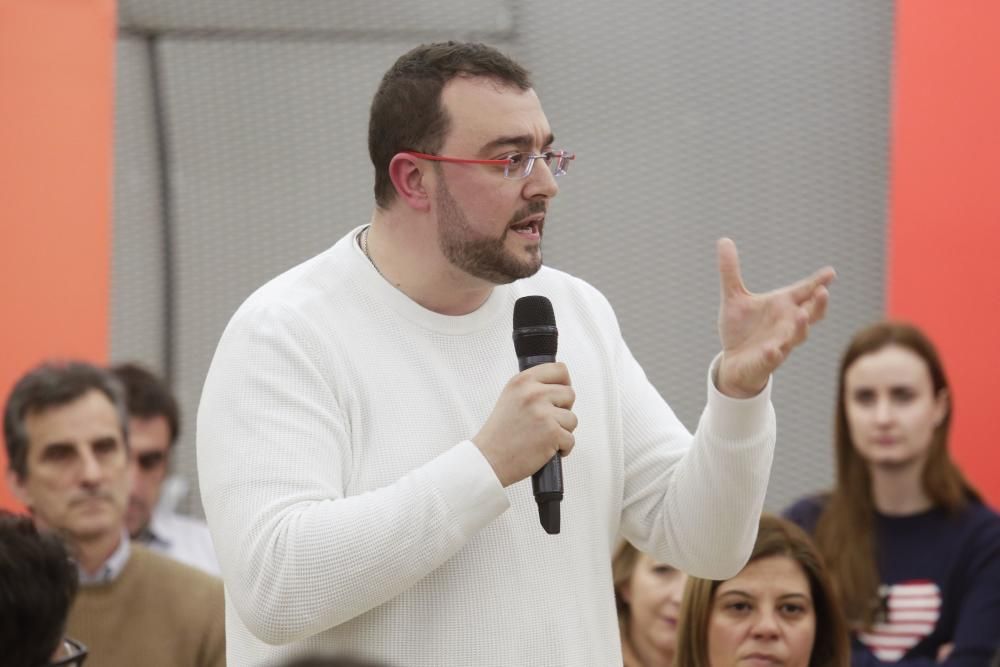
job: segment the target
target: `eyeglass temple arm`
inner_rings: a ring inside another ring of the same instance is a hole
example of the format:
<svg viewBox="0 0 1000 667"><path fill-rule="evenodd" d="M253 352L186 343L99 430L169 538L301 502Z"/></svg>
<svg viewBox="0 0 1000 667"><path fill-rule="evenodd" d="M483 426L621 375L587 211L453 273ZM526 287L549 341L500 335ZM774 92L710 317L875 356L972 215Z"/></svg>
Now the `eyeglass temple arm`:
<svg viewBox="0 0 1000 667"><path fill-rule="evenodd" d="M510 163L510 159L472 159L433 155L411 151L403 151L400 153L424 159L435 161L460 163L471 164L497 164L501 165Z"/></svg>

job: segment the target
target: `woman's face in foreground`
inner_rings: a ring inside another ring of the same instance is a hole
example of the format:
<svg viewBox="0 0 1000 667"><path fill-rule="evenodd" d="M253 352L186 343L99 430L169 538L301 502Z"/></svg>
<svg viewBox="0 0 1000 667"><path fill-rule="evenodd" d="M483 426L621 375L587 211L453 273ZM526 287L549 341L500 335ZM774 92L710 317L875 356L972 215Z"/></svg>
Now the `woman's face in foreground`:
<svg viewBox="0 0 1000 667"><path fill-rule="evenodd" d="M808 578L797 562L787 556L771 556L752 561L735 577L720 584L715 593L709 619L708 636L708 654L710 667L806 667L809 663L816 631L816 617Z"/></svg>

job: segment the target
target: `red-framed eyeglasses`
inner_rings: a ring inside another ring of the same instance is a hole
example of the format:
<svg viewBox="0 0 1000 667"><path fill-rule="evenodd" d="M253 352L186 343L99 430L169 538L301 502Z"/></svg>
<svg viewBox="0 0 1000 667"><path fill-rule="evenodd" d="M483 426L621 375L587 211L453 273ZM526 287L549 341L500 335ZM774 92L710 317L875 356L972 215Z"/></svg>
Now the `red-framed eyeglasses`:
<svg viewBox="0 0 1000 667"><path fill-rule="evenodd" d="M513 180L518 180L526 178L531 174L535 161L542 159L552 174L557 177L566 174L570 161L575 160L576 156L572 152L561 150L549 150L538 154L525 152L514 153L502 159L473 159L452 157L428 154L411 151L404 151L405 154L422 159L434 161L464 164L482 164L502 166L504 170L504 177Z"/></svg>

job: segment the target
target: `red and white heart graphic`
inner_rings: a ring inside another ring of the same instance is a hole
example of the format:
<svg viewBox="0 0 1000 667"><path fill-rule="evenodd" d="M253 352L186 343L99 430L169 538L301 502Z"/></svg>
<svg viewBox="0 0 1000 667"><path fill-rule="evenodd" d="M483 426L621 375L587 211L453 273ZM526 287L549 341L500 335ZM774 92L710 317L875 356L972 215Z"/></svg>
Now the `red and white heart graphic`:
<svg viewBox="0 0 1000 667"><path fill-rule="evenodd" d="M909 650L932 632L940 616L941 594L939 587L933 582L928 580L911 580L888 586L883 586L880 591L887 613L886 622L876 624L871 632L859 634L859 639L880 660L890 662L898 661Z"/></svg>

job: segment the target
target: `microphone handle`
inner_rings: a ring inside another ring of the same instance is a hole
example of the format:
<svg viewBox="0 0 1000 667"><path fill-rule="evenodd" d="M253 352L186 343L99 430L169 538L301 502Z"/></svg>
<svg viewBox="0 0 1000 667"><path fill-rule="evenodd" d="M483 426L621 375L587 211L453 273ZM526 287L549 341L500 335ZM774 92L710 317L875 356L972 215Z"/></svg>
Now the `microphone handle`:
<svg viewBox="0 0 1000 667"><path fill-rule="evenodd" d="M556 534L560 532L561 522L560 503L563 499L564 491L561 460L561 456L557 453L540 469L532 474L532 488L538 508L540 522L545 531L549 534ZM537 356L518 357L521 372L536 365L555 362L555 355L535 355Z"/></svg>

